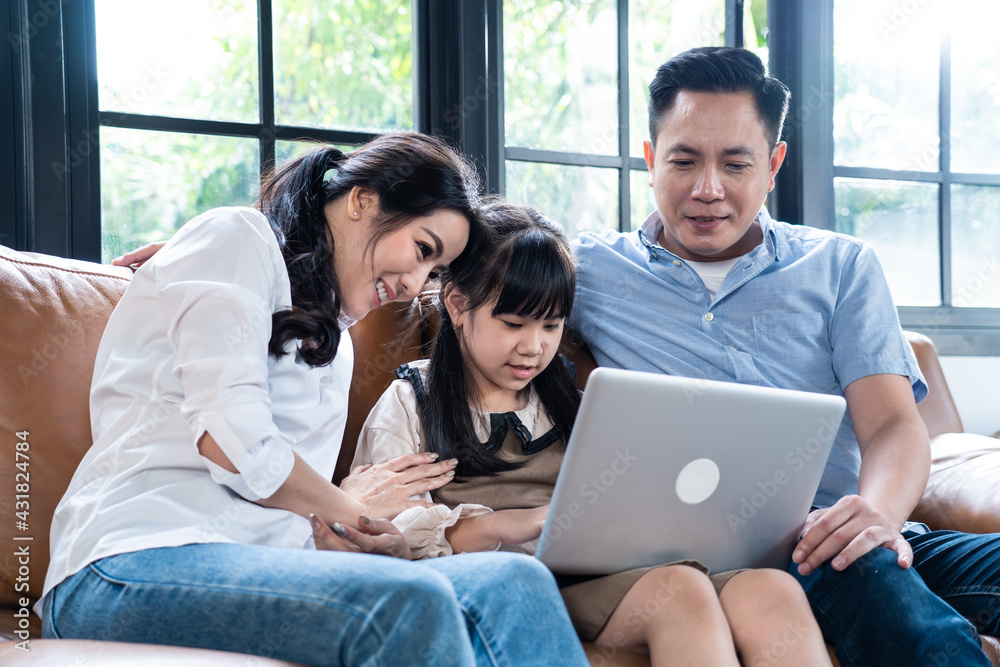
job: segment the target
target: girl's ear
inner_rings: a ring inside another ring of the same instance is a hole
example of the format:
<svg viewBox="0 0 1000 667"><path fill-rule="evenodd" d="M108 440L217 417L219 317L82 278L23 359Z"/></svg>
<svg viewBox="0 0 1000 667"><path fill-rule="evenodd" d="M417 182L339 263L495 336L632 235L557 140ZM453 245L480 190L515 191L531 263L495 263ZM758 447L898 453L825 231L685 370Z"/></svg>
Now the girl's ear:
<svg viewBox="0 0 1000 667"><path fill-rule="evenodd" d="M461 327L466 317L466 306L468 302L467 297L459 290L452 285L445 288L444 297L444 304L455 328Z"/></svg>

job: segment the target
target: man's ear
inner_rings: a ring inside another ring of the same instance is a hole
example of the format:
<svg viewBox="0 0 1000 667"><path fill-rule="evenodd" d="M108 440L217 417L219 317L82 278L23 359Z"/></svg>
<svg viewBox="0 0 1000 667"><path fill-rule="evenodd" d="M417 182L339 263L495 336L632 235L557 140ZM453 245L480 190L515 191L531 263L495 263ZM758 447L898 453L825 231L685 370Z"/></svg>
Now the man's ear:
<svg viewBox="0 0 1000 667"><path fill-rule="evenodd" d="M771 153L769 167L769 179L768 192L772 191L775 186L774 179L780 168L786 155L787 144L782 141L777 143Z"/></svg>
<svg viewBox="0 0 1000 667"><path fill-rule="evenodd" d="M653 184L653 175L655 152L655 148L650 140L644 140L643 145L644 158L648 169L648 183L651 187Z"/></svg>
<svg viewBox="0 0 1000 667"><path fill-rule="evenodd" d="M448 285L445 289L443 297L444 305L452 321L453 325L456 329L462 326L466 317L468 300L464 293L459 290L453 285Z"/></svg>

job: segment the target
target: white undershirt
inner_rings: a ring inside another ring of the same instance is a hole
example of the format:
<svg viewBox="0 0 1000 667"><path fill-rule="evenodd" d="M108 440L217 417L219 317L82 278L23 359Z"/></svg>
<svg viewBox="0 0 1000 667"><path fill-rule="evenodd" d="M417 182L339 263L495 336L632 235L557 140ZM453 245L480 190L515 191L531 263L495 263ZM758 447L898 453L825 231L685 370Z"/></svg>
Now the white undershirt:
<svg viewBox="0 0 1000 667"><path fill-rule="evenodd" d="M687 262L701 278L709 292L711 298L714 299L726 276L734 265L742 258L738 257L736 258L712 262L698 262L687 260Z"/></svg>
<svg viewBox="0 0 1000 667"><path fill-rule="evenodd" d="M297 358L294 349L279 360L267 355L272 313L291 305L288 274L274 235L264 215L248 207L211 210L186 224L172 240L136 273L108 323L97 354L91 393L91 420L94 444L82 461L55 512L51 527L51 560L43 593L98 558L142 549L215 542L301 547L312 537L309 522L295 514L246 502L270 495L288 478L296 452L323 477L332 478L344 431L354 352L349 333L344 329L336 358L326 367L312 368ZM201 456L195 442L208 430L240 474L229 473Z"/></svg>

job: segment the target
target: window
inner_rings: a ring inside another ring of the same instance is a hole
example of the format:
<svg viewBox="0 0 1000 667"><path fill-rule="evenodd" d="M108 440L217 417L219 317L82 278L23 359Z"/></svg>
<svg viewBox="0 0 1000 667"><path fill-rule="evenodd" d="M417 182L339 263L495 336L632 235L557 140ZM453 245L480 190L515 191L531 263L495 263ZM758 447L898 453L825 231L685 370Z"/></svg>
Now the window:
<svg viewBox="0 0 1000 667"><path fill-rule="evenodd" d="M95 0L99 121L101 228L101 255L104 262L139 244L168 237L182 224L204 210L220 205L251 204L255 198L261 173L310 147L304 140L318 140L351 147L382 131L414 128L413 41L413 9L409 1L359 0L181 0L171 3L135 3L128 0Z"/></svg>
<svg viewBox="0 0 1000 667"><path fill-rule="evenodd" d="M965 0L953 3L834 0L833 11L832 179L835 229L871 242L881 261L904 325L932 335L944 353L996 353L1000 348L986 330L1000 324L1000 265L1000 136L1000 45L990 27L1000 18L1000 8L989 0Z"/></svg>
<svg viewBox="0 0 1000 667"><path fill-rule="evenodd" d="M674 54L695 46L745 43L766 60L767 1L700 0L504 0L502 27L504 187L508 199L534 205L564 227L571 238L583 231L635 229L654 208L641 144L647 135L646 89L657 67Z"/></svg>

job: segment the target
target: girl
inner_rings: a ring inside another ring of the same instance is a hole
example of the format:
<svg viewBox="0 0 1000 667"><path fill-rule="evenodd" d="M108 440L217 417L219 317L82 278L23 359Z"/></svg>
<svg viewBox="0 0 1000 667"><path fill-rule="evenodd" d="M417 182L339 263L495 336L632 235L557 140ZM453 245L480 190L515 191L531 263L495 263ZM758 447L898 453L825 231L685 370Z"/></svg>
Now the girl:
<svg viewBox="0 0 1000 667"><path fill-rule="evenodd" d="M496 553L479 563L451 559L418 564L356 552L363 551L408 558L409 546L388 521L368 520L372 507L330 483L345 425L348 389L354 368L349 325L386 301L411 301L432 274L452 263L457 270L474 257L483 231L476 213L480 186L467 162L439 140L411 133L381 136L348 155L327 146L288 164L262 186L257 208L216 208L191 221L137 271L108 324L97 355L91 397L94 442L56 510L51 527L51 559L43 599L43 636L172 644L268 655L307 665L397 664L412 660L433 665L521 665L533 660L585 662L549 572ZM541 647L529 639L538 615L552 640ZM504 613L507 604L527 605L532 614L523 620ZM320 547L349 553L321 552L307 547L313 532ZM325 524L338 524L339 538Z"/></svg>
<svg viewBox="0 0 1000 667"><path fill-rule="evenodd" d="M456 461L455 481L426 496L438 505L408 509L395 519L417 558L495 549L532 552L539 536L580 398L568 363L555 357L574 296L573 258L561 230L533 209L493 201L484 210L499 240L480 264L445 272L441 293L441 324L430 359L406 365L373 409L363 429L355 459L360 468L422 449ZM581 639L598 644L602 664L621 656L619 650L649 654L652 664L739 665L738 655L746 665L830 665L828 654L802 589L789 574L776 570L752 570L707 576L707 570L697 562L688 561L594 578L562 578L562 594Z"/></svg>

